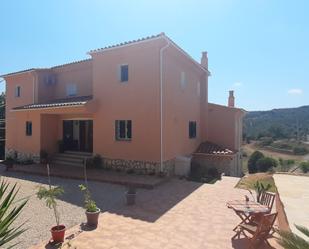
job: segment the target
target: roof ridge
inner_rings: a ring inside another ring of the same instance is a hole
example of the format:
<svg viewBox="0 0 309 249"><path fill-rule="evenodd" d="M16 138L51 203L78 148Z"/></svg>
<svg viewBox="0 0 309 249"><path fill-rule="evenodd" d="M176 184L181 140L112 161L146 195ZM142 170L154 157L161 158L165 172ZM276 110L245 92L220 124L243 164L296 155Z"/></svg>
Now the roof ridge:
<svg viewBox="0 0 309 249"><path fill-rule="evenodd" d="M93 58L88 58L86 59L80 60L71 62L58 65L48 68L50 69L54 69L60 67L68 66L68 65L81 63L87 61L91 61L92 59Z"/></svg>
<svg viewBox="0 0 309 249"><path fill-rule="evenodd" d="M111 45L96 49L90 50L88 53L88 54L95 53L108 49L114 48L116 47L120 47L125 45L132 44L143 41L150 40L156 38L165 36L165 34L166 33L162 32L158 34L140 38L139 39L127 41Z"/></svg>

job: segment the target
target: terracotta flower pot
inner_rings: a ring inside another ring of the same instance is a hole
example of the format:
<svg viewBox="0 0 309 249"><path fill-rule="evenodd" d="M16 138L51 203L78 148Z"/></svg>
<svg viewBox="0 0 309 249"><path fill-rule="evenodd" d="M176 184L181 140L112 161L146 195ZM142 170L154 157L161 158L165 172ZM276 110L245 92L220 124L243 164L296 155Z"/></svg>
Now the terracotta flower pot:
<svg viewBox="0 0 309 249"><path fill-rule="evenodd" d="M58 225L60 226L55 226L51 228L51 232L53 241L56 243L63 242L64 240L65 233L66 227L63 225Z"/></svg>
<svg viewBox="0 0 309 249"><path fill-rule="evenodd" d="M96 212L89 212L87 211L85 212L87 217L87 225L90 226L95 226L95 228L98 224L98 220L99 216L101 210L98 207Z"/></svg>

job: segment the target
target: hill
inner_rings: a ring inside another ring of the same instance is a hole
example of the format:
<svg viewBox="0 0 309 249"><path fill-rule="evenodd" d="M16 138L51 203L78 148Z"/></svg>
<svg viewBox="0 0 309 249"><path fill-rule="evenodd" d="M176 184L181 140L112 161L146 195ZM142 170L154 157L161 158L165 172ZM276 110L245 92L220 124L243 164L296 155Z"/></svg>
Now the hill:
<svg viewBox="0 0 309 249"><path fill-rule="evenodd" d="M262 137L272 137L276 139L285 138L297 138L304 140L306 139L306 135L309 135L309 106L304 106L296 108L275 109L268 111L254 111L250 112L245 116L244 121L244 137L249 137L255 139Z"/></svg>

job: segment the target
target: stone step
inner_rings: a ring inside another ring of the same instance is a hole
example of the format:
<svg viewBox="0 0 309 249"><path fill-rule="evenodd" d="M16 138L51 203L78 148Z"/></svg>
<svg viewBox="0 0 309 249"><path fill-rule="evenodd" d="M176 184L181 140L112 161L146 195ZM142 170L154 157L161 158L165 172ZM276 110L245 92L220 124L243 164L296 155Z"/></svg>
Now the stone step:
<svg viewBox="0 0 309 249"><path fill-rule="evenodd" d="M63 153L61 154L70 155L74 155L88 157L92 157L93 155L93 154L88 152L72 151L66 151Z"/></svg>
<svg viewBox="0 0 309 249"><path fill-rule="evenodd" d="M82 167L84 166L83 163L79 163L66 161L60 160L52 160L52 164L63 165L73 166L78 167Z"/></svg>
<svg viewBox="0 0 309 249"><path fill-rule="evenodd" d="M64 155L57 155L53 156L52 160L63 161L78 163L83 163L85 158L86 157L68 157Z"/></svg>
<svg viewBox="0 0 309 249"><path fill-rule="evenodd" d="M57 153L58 154L54 154L53 157L54 158L62 158L75 159L84 160L82 159L88 158L88 156L78 155L73 154Z"/></svg>

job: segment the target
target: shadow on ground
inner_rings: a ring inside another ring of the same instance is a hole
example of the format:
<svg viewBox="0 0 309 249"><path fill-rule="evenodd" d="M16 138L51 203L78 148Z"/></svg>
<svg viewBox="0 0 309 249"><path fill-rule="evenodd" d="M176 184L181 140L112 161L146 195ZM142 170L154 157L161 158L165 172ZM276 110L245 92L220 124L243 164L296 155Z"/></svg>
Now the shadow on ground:
<svg viewBox="0 0 309 249"><path fill-rule="evenodd" d="M102 212L108 212L149 222L154 222L180 202L187 197L201 186L201 183L195 183L184 180L182 181L171 179L171 180L160 185L151 190L143 189L137 189L137 193L136 204L133 206L127 206L125 202L125 196L126 188L120 185L90 181L88 183L93 198ZM64 188L65 194L59 199L80 207L83 206L83 197L79 189L78 185L84 183L84 182L80 180L57 178L59 177L51 177L51 185L59 185ZM1 170L1 175L33 182L40 184L48 184L48 180L47 177L22 173L7 171Z"/></svg>

